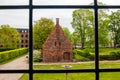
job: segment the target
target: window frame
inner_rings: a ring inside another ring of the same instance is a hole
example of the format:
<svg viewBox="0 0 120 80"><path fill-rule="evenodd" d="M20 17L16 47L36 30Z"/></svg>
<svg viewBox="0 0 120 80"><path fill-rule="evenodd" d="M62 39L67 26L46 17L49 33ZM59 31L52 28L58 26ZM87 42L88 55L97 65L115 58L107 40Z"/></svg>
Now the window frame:
<svg viewBox="0 0 120 80"><path fill-rule="evenodd" d="M93 0L94 5L32 5L33 1L34 0L29 0L29 5L4 5L0 6L0 10L9 9L25 9L29 10L29 69L27 70L0 70L0 73L28 73L29 75L29 80L33 80L33 74L36 73L82 73L91 72L95 73L95 80L99 80L99 73L102 72L120 72L120 68L113 68L109 69L105 68L106 69L100 69L99 66L99 50L98 35L98 10L101 9L113 9L120 8L120 6L118 5L105 5L107 6L101 5L97 5L97 0ZM72 9L74 8L78 8L93 9L94 11L94 21L95 27L94 25L95 31L94 29L95 37L95 68L93 69L80 69L64 70L33 70L33 56L32 58L33 54L33 38L32 40L33 32L32 28L33 20L33 9Z"/></svg>

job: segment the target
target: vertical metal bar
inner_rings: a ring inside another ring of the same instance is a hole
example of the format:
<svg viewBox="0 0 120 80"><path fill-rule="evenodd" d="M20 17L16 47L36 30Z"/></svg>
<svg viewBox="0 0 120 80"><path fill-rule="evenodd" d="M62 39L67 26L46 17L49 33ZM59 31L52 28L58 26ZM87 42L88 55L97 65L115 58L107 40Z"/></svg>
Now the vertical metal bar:
<svg viewBox="0 0 120 80"><path fill-rule="evenodd" d="M98 36L98 9L97 0L94 0L94 13L95 17L94 15L95 19L94 22L95 20L95 72L96 76L95 79L98 80L99 80L99 49Z"/></svg>
<svg viewBox="0 0 120 80"><path fill-rule="evenodd" d="M33 61L32 55L33 57L33 42L32 35L33 37L32 32L32 17L33 11L32 13L33 9L32 11L33 7L32 4L32 0L29 0L29 72L30 70L29 75L29 80L33 80L33 63L32 59Z"/></svg>

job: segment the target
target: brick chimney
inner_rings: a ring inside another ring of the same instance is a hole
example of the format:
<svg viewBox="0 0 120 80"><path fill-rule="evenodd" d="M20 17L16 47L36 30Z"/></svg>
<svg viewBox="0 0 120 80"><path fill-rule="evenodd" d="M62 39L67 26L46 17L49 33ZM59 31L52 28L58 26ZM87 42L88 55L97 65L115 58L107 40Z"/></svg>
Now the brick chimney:
<svg viewBox="0 0 120 80"><path fill-rule="evenodd" d="M59 18L56 18L56 25L59 25Z"/></svg>

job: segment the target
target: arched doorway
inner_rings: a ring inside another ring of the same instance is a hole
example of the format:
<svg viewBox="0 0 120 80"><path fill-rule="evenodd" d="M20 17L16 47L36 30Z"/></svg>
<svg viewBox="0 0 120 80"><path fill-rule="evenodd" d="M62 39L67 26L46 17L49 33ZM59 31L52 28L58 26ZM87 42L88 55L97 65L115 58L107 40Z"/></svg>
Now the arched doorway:
<svg viewBox="0 0 120 80"><path fill-rule="evenodd" d="M63 57L64 61L69 61L70 59L70 52L64 52Z"/></svg>

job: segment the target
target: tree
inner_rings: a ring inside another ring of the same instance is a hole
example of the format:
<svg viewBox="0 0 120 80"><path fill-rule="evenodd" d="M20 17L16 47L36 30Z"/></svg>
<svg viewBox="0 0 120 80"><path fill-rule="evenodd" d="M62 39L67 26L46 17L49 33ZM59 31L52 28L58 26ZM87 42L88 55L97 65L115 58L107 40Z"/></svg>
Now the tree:
<svg viewBox="0 0 120 80"><path fill-rule="evenodd" d="M68 38L70 41L71 39L71 34L68 28L66 27L64 27L62 28L64 32Z"/></svg>
<svg viewBox="0 0 120 80"><path fill-rule="evenodd" d="M72 26L77 34L79 34L79 36L81 40L80 39L81 43L81 48L82 50L85 46L86 39L87 35L86 37L88 31L91 26L92 29L94 24L93 23L93 12L91 10L87 9L81 9L73 11L72 18L73 16L72 23L71 22ZM94 36L93 34L92 36Z"/></svg>
<svg viewBox="0 0 120 80"><path fill-rule="evenodd" d="M75 32L74 31L71 35L71 41L73 45L73 46L75 49L79 46L81 45L79 45L80 41L79 34L78 34Z"/></svg>
<svg viewBox="0 0 120 80"><path fill-rule="evenodd" d="M50 19L46 18L41 18L40 20L36 21L35 22L33 29L33 42L34 48L40 49L41 47L42 49L42 45L47 38L50 33L52 30L54 26L54 22Z"/></svg>
<svg viewBox="0 0 120 80"><path fill-rule="evenodd" d="M5 48L17 48L17 45L20 41L20 37L18 31L14 28L12 28L8 25L1 25L0 28L0 41L1 45Z"/></svg>
<svg viewBox="0 0 120 80"><path fill-rule="evenodd" d="M99 37L99 45L100 47L104 47L108 46L109 42L108 33L109 35L108 28L109 20L107 12L109 10L99 10L98 19L99 24L98 22L98 27L99 35L98 33Z"/></svg>
<svg viewBox="0 0 120 80"><path fill-rule="evenodd" d="M115 12L111 12L113 13L109 16L110 20L109 26L109 30L112 35L111 35L114 46L115 49L117 46L118 45L120 45L120 15L119 17L120 13L120 10L119 10Z"/></svg>

